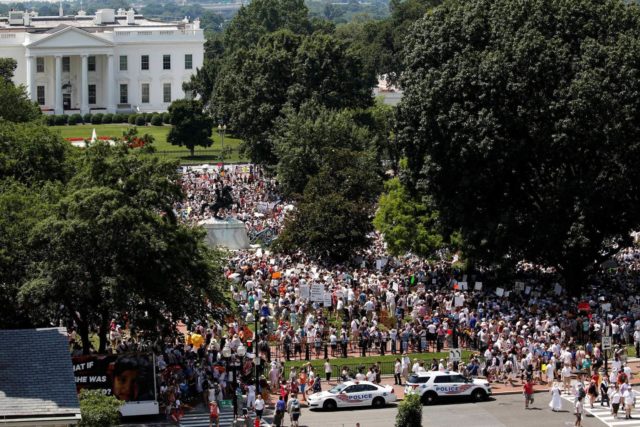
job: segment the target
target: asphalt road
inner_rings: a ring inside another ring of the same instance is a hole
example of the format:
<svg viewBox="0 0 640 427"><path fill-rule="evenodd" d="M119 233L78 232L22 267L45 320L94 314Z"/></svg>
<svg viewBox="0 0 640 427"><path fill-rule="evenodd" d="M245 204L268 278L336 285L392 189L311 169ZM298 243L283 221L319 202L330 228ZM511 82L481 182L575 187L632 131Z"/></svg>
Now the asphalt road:
<svg viewBox="0 0 640 427"><path fill-rule="evenodd" d="M563 400L563 412L554 413L548 408L549 396L545 393L537 393L535 402L530 410L525 410L522 395L503 395L485 402L477 403L457 402L423 407L423 425L431 427L454 427L459 426L482 427L514 427L573 426L575 419L572 408L570 403ZM390 427L394 425L397 408L395 405L382 409L353 409L330 412L303 409L300 427L355 427L358 421L361 427ZM604 427L607 425L592 416L588 416L583 419L582 427ZM287 421L286 426L291 425Z"/></svg>

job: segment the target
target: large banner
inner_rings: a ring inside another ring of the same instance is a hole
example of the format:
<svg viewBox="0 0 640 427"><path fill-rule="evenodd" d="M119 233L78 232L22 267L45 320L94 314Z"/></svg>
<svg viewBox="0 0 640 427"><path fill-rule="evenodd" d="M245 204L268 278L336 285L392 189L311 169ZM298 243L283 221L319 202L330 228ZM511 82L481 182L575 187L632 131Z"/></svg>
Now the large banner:
<svg viewBox="0 0 640 427"><path fill-rule="evenodd" d="M101 390L105 395L112 395L121 400L126 402L155 400L153 355L148 354L125 354L121 355L92 355L73 357L72 361L74 370L76 386L78 393L83 389Z"/></svg>

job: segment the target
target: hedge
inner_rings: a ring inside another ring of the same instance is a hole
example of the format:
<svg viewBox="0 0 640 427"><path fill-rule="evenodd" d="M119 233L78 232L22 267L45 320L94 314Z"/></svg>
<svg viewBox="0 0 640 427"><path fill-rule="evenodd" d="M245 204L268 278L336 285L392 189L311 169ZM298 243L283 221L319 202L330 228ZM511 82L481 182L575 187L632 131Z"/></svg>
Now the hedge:
<svg viewBox="0 0 640 427"><path fill-rule="evenodd" d="M107 113L103 115L102 122L104 124L109 124L113 122L113 114L109 113Z"/></svg>
<svg viewBox="0 0 640 427"><path fill-rule="evenodd" d="M86 125L87 124L91 123L92 115L91 113L85 113L83 117L83 121Z"/></svg>
<svg viewBox="0 0 640 427"><path fill-rule="evenodd" d="M103 114L101 113L97 113L91 116L91 123L94 124L102 124Z"/></svg>
<svg viewBox="0 0 640 427"><path fill-rule="evenodd" d="M164 124L171 124L171 116L169 112L165 112L163 113L162 114L162 119Z"/></svg>
<svg viewBox="0 0 640 427"><path fill-rule="evenodd" d="M68 122L68 116L63 114L64 115L56 115L54 121L56 126L66 125Z"/></svg>
<svg viewBox="0 0 640 427"><path fill-rule="evenodd" d="M162 116L159 114L154 114L151 119L151 125L156 126L162 126L163 122L162 121Z"/></svg>
<svg viewBox="0 0 640 427"><path fill-rule="evenodd" d="M140 126L144 126L146 125L146 121L144 115L142 114L135 116L135 125Z"/></svg>
<svg viewBox="0 0 640 427"><path fill-rule="evenodd" d="M83 119L82 120L82 115L78 113L76 113L71 115L70 115L68 119L68 125L75 125L79 123L82 123Z"/></svg>

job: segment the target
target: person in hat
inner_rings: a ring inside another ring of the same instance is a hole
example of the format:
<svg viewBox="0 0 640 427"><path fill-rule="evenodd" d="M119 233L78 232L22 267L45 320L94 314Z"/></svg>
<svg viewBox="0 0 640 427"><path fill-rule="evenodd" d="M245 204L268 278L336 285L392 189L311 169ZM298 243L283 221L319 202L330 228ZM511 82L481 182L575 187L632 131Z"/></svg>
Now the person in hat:
<svg viewBox="0 0 640 427"><path fill-rule="evenodd" d="M209 412L210 418L209 427L213 427L214 426L219 427L219 415L220 413L219 408L216 401L212 399L209 403Z"/></svg>

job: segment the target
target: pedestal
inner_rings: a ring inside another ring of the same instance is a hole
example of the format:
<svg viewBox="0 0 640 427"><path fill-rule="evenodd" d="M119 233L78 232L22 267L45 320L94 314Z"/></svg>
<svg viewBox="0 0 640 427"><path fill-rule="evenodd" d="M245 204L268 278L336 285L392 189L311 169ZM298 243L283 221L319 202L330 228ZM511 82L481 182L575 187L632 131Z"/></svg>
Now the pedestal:
<svg viewBox="0 0 640 427"><path fill-rule="evenodd" d="M205 242L212 247L222 247L234 250L248 249L250 245L245 226L242 222L236 219L230 219L220 220L211 218L198 223L207 231Z"/></svg>

